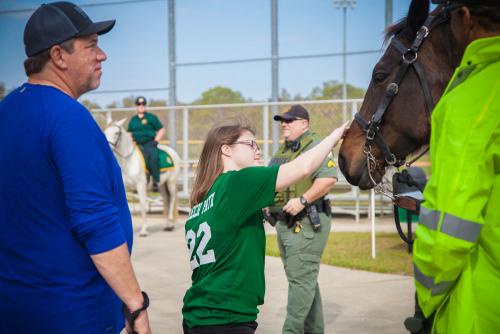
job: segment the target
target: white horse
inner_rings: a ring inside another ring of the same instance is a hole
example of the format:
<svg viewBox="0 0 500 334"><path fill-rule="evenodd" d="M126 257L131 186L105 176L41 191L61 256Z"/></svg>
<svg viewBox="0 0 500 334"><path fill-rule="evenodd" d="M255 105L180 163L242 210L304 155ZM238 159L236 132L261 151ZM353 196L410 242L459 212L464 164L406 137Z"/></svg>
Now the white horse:
<svg viewBox="0 0 500 334"><path fill-rule="evenodd" d="M119 121L112 122L105 128L104 133L121 168L124 183L126 188L136 188L140 204L142 221L140 236L148 236L146 215L147 207L147 174L143 157L139 149L135 144L130 134L125 130L124 125L126 118ZM178 214L177 209L177 180L180 164L180 158L176 151L170 147L165 145L158 145L158 148L167 152L173 160L174 167L160 174L159 190L163 200L164 212L167 212L167 221L164 230L169 231L173 230L175 226Z"/></svg>

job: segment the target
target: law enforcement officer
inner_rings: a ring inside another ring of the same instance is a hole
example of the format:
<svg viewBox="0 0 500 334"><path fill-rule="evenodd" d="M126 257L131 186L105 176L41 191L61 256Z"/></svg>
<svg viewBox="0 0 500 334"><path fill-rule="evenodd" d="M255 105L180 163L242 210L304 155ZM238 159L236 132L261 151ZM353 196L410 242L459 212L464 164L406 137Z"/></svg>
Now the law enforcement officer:
<svg viewBox="0 0 500 334"><path fill-rule="evenodd" d="M283 328L283 333L324 333L323 313L320 292L317 281L321 256L325 247L330 231L331 215L330 203L324 197L331 189L337 180L337 170L330 154L318 169L310 176L276 194L274 206L269 208L271 219L276 221L276 225L279 249L289 283L287 313ZM270 165L280 165L292 160L309 150L320 142L319 137L309 130L309 113L302 105L294 105L284 114L275 116L273 120L281 122L283 136L285 140L271 160Z"/></svg>
<svg viewBox="0 0 500 334"><path fill-rule="evenodd" d="M135 102L137 113L130 121L128 126L128 130L132 135L134 140L139 147L144 157L147 166L153 179L153 191L158 193L158 184L160 180L159 151L157 146L159 142L164 136L165 130L157 116L146 111L147 100L141 96L136 98Z"/></svg>

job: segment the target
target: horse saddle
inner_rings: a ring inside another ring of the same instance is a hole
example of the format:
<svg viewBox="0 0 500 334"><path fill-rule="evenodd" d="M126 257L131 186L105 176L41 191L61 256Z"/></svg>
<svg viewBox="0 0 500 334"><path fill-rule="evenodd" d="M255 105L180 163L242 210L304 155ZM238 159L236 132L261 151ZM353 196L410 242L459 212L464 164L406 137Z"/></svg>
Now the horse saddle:
<svg viewBox="0 0 500 334"><path fill-rule="evenodd" d="M423 200L423 190L427 181L425 173L421 168L415 167L409 167L409 168L398 173L395 173L393 177L393 184L394 204L399 207L416 213L417 215L419 212L420 204Z"/></svg>
<svg viewBox="0 0 500 334"><path fill-rule="evenodd" d="M166 151L159 149L159 163L160 171L163 172L164 172L174 167L174 163L171 157Z"/></svg>

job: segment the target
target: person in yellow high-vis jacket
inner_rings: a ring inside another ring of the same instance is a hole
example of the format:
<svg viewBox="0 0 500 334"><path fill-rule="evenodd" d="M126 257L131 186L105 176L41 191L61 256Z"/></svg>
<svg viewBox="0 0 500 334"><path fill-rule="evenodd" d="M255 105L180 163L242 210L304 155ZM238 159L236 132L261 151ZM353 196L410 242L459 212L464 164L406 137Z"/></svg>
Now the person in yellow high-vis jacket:
<svg viewBox="0 0 500 334"><path fill-rule="evenodd" d="M432 333L472 333L491 334L500 333L500 0L475 0L441 1L433 0L434 3L445 3L450 6L451 28L460 49L464 50L463 58L440 101L433 112L430 146L432 173L425 190L413 255L415 282L418 303L426 318L434 316Z"/></svg>

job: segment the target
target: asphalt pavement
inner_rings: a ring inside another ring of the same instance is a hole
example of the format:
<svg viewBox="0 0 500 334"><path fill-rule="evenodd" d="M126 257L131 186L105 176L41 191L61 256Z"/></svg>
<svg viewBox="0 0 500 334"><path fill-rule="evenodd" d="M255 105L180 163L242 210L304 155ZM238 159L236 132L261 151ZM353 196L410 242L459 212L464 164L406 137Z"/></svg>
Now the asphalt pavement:
<svg viewBox="0 0 500 334"><path fill-rule="evenodd" d="M413 312L414 285L411 277L354 270L325 265L321 265L319 280L324 309L325 333L357 333L384 334L407 333L403 326L403 320ZM187 248L184 237L184 224L185 216L181 216L181 221L173 232L163 232L161 215L149 215L150 233L148 237L138 237L139 225L134 225L135 233L132 260L141 288L149 294L151 301L149 313L153 334L182 334L182 299L191 282ZM261 307L257 321L259 325L256 334L279 334L285 317L287 294L287 282L280 258L266 257L266 289L265 304ZM333 231L370 231L370 225L366 219L362 219L360 223L356 223L350 218L334 218ZM394 231L391 218L377 219L377 231ZM140 218L135 216L133 224L139 224ZM267 228L268 233L273 233L273 229Z"/></svg>

